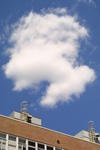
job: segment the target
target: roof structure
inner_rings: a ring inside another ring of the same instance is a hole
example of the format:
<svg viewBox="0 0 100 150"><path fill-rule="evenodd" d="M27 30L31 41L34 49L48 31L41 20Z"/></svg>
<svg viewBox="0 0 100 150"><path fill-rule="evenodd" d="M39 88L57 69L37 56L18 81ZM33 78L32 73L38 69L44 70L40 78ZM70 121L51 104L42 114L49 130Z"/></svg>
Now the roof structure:
<svg viewBox="0 0 100 150"><path fill-rule="evenodd" d="M45 128L44 128L40 126L35 125L21 121L15 119L9 118L11 117L0 116L0 132L6 133L17 136L25 138L31 140L39 142L60 148L67 150L100 150L100 145L95 143L89 142L82 140L76 138L62 133Z"/></svg>

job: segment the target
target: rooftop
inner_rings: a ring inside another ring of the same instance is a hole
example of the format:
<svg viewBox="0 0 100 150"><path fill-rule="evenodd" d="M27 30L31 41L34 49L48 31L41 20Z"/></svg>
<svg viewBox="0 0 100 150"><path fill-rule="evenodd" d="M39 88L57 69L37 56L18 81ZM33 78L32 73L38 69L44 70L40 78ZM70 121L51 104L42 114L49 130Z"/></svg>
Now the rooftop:
<svg viewBox="0 0 100 150"><path fill-rule="evenodd" d="M13 118L0 115L0 132L5 133L6 133L20 137L27 139L28 139L42 143L47 144L52 146L56 146L56 147L65 149L66 150L100 150L100 145L98 144L86 141L77 138L63 133L51 130L38 125L29 123L22 120L20 120Z"/></svg>

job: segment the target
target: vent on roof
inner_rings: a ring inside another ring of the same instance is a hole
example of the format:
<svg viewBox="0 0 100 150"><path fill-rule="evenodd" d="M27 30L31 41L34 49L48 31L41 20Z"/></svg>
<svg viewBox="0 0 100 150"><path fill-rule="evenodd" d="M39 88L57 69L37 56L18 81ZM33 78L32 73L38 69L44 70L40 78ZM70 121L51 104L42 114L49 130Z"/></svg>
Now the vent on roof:
<svg viewBox="0 0 100 150"><path fill-rule="evenodd" d="M15 119L23 121L29 123L41 126L42 124L42 123L41 119L40 119L36 117L34 117L27 112L27 108L28 104L27 101L23 101L21 104L21 109L20 107L21 112L15 112L17 111L11 112L13 113L9 116Z"/></svg>
<svg viewBox="0 0 100 150"><path fill-rule="evenodd" d="M75 137L86 141L90 141L91 142L100 144L100 134L98 133L96 133L94 126L94 122L93 121L89 121L89 127L88 131L83 130L76 134Z"/></svg>

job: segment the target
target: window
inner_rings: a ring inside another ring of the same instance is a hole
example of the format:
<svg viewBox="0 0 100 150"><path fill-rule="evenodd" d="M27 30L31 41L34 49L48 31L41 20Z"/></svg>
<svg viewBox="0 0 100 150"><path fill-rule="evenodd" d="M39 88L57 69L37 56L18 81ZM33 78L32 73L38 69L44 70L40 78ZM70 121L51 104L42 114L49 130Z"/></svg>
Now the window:
<svg viewBox="0 0 100 150"><path fill-rule="evenodd" d="M28 150L35 150L35 148L29 147L28 146Z"/></svg>
<svg viewBox="0 0 100 150"><path fill-rule="evenodd" d="M8 150L16 150L16 137L14 136L9 135L8 142Z"/></svg>
<svg viewBox="0 0 100 150"><path fill-rule="evenodd" d="M35 150L35 142L31 141L28 141L28 150Z"/></svg>
<svg viewBox="0 0 100 150"><path fill-rule="evenodd" d="M6 139L6 134L2 133L0 133L0 139Z"/></svg>
<svg viewBox="0 0 100 150"><path fill-rule="evenodd" d="M19 138L18 146L18 150L26 150L26 140L22 138Z"/></svg>
<svg viewBox="0 0 100 150"><path fill-rule="evenodd" d="M55 150L63 150L60 148L55 148Z"/></svg>
<svg viewBox="0 0 100 150"><path fill-rule="evenodd" d="M6 134L0 133L0 150L5 150L6 148Z"/></svg>
<svg viewBox="0 0 100 150"><path fill-rule="evenodd" d="M47 150L53 150L53 147L49 146L47 146Z"/></svg>
<svg viewBox="0 0 100 150"><path fill-rule="evenodd" d="M27 122L30 123L31 123L31 119L33 118L28 116L27 118Z"/></svg>
<svg viewBox="0 0 100 150"><path fill-rule="evenodd" d="M44 150L44 144L42 144L38 143L38 150Z"/></svg>

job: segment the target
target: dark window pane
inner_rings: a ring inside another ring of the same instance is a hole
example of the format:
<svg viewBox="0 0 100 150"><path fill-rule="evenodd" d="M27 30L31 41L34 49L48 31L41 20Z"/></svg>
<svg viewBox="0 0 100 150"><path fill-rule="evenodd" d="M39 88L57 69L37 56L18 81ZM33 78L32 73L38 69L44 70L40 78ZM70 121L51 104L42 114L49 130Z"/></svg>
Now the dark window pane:
<svg viewBox="0 0 100 150"><path fill-rule="evenodd" d="M14 141L16 141L16 137L12 136L9 136L9 140Z"/></svg>
<svg viewBox="0 0 100 150"><path fill-rule="evenodd" d="M47 146L47 150L53 150L53 147L49 146Z"/></svg>
<svg viewBox="0 0 100 150"><path fill-rule="evenodd" d="M28 123L32 123L31 122L32 117L28 117L27 120Z"/></svg>
<svg viewBox="0 0 100 150"><path fill-rule="evenodd" d="M38 146L38 148L44 149L44 145L39 143Z"/></svg>
<svg viewBox="0 0 100 150"><path fill-rule="evenodd" d="M28 146L28 150L35 150L35 148L29 147Z"/></svg>
<svg viewBox="0 0 100 150"><path fill-rule="evenodd" d="M29 141L28 140L28 145L36 147L35 146L35 142Z"/></svg>
<svg viewBox="0 0 100 150"><path fill-rule="evenodd" d="M60 148L55 148L55 150L63 150Z"/></svg>
<svg viewBox="0 0 100 150"><path fill-rule="evenodd" d="M6 134L0 133L0 138L6 139L4 138L6 138Z"/></svg>
<svg viewBox="0 0 100 150"><path fill-rule="evenodd" d="M21 143L25 144L26 142L24 139L20 138L19 139L19 143Z"/></svg>

